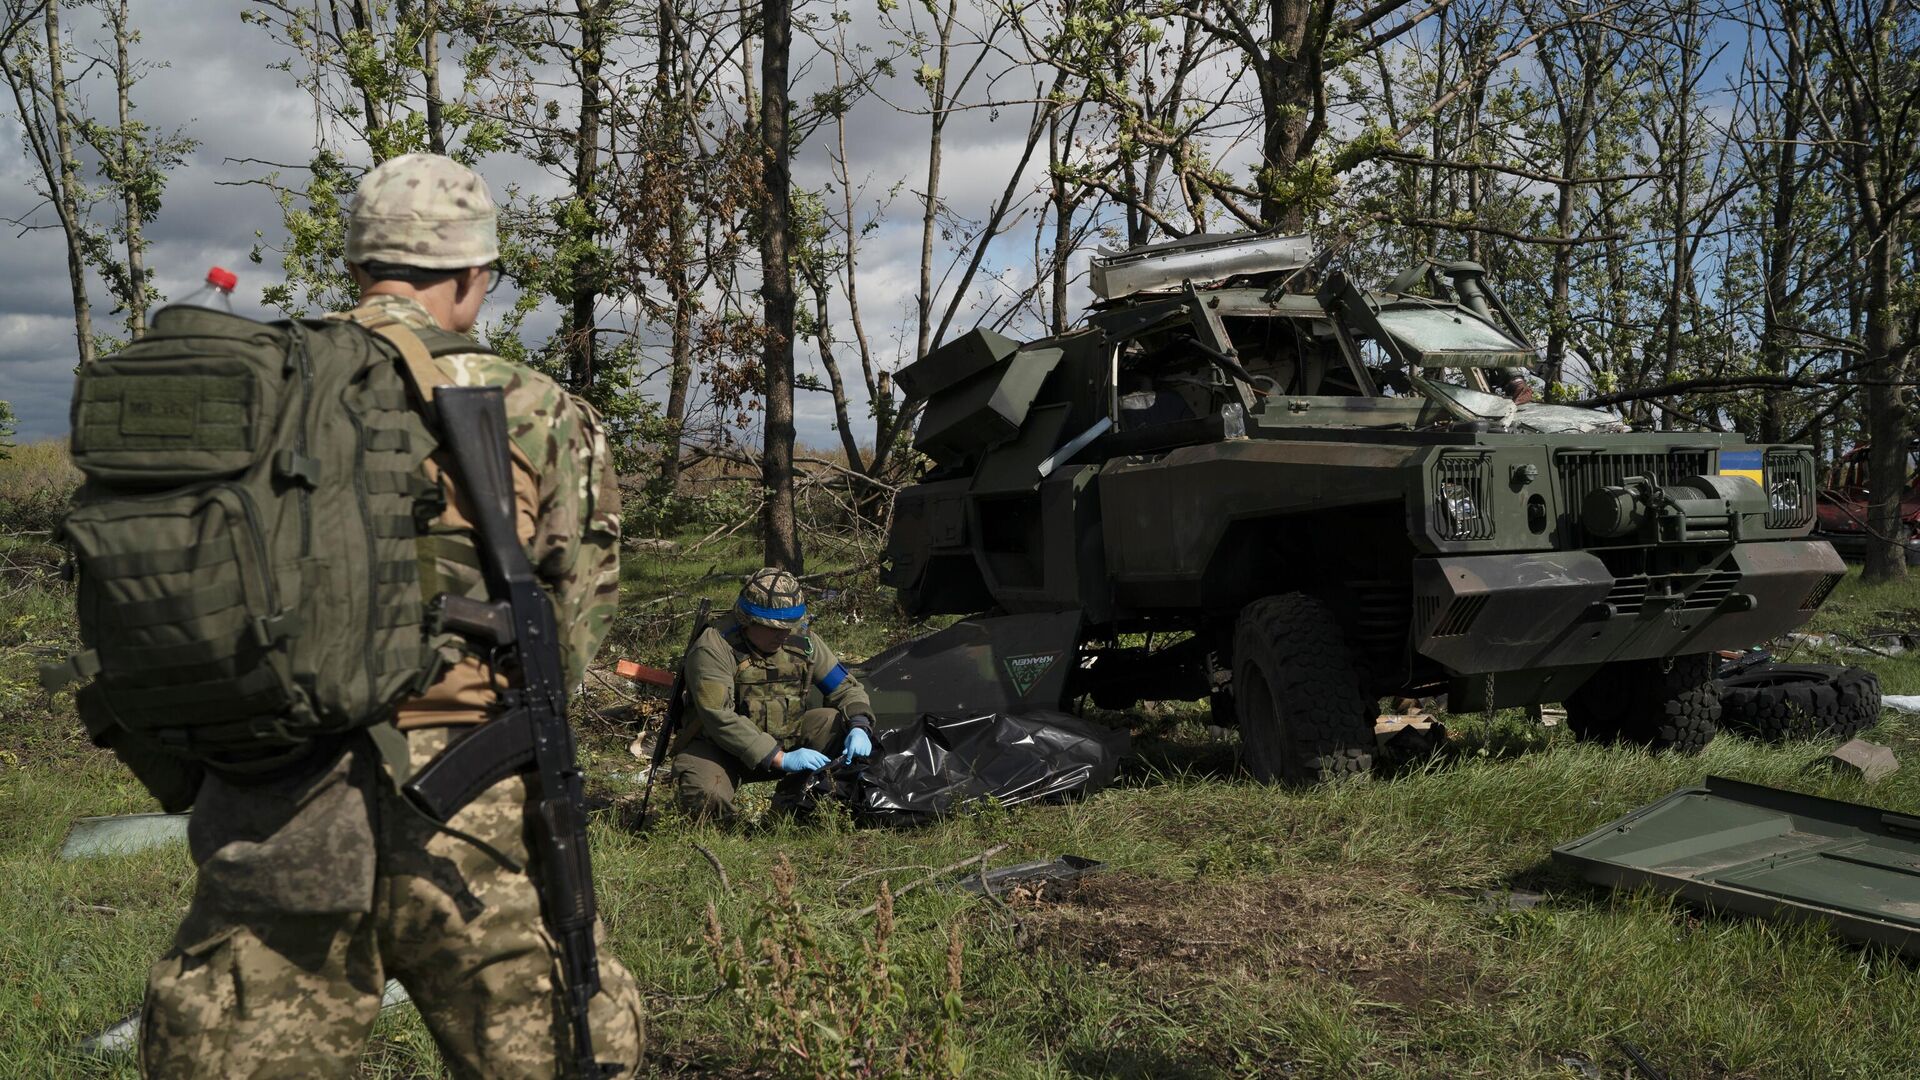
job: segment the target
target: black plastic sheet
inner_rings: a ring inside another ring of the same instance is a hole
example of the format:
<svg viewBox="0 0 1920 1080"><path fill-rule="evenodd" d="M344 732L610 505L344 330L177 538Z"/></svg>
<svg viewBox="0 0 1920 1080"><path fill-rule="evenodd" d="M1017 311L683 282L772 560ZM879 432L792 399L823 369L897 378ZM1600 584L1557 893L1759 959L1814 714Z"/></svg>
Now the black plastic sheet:
<svg viewBox="0 0 1920 1080"><path fill-rule="evenodd" d="M1014 714L992 713L954 716L928 715L879 735L874 753L857 773L839 778L836 795L850 803L856 818L886 824L920 824L954 812L970 802L990 798L1009 806L1091 793L1111 783L1129 744L1128 735L1059 712L1035 711Z"/></svg>

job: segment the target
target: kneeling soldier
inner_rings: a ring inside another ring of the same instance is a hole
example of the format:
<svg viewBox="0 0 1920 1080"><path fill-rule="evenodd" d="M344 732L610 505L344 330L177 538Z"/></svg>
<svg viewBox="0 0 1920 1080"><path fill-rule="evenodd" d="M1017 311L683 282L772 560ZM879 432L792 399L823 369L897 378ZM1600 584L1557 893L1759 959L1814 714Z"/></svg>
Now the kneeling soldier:
<svg viewBox="0 0 1920 1080"><path fill-rule="evenodd" d="M685 725L675 742L672 774L681 808L694 818L732 819L736 789L743 782L778 779L774 809L792 812L810 774L830 764L833 755L846 762L871 754L871 706L863 688L807 624L803 595L795 576L773 567L757 571L743 588L732 611L701 632L682 661L688 700ZM808 690L818 689L827 707L806 709Z"/></svg>

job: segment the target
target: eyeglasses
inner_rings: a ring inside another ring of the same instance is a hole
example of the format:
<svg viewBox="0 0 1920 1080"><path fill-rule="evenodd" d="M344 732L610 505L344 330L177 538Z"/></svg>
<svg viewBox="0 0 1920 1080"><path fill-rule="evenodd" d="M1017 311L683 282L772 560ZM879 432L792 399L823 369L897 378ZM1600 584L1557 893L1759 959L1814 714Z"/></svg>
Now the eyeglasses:
<svg viewBox="0 0 1920 1080"><path fill-rule="evenodd" d="M493 294L504 280L505 276L503 265L497 260L486 267L490 275L490 280L486 291L489 295Z"/></svg>

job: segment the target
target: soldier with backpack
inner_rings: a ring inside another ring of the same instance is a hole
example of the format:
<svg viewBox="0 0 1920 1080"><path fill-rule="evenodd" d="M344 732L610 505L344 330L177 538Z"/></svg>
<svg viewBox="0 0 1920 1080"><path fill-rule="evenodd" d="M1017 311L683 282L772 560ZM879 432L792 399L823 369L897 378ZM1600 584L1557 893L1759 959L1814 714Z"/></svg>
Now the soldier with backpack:
<svg viewBox="0 0 1920 1080"><path fill-rule="evenodd" d="M403 784L452 745L504 723L498 706L513 673L494 669L500 654L446 629L427 603L438 595L488 600L490 584L476 553L474 506L435 423L433 387L503 388L515 526L551 609L567 686L576 685L610 625L617 600L618 493L597 414L546 377L484 350L467 337L499 269L494 206L481 178L444 156L413 154L368 172L350 212L346 258L363 294L358 308L329 319L267 325L211 312L163 310L146 340L82 373L74 407L74 454L89 481L63 531L76 560L84 648L58 676L92 679L75 698L94 740L113 749L168 808L194 807L188 837L199 872L192 904L170 951L151 971L140 1053L148 1077L352 1076L389 976L405 985L455 1076L550 1077L581 1071L568 1016L568 965L543 919L543 860L524 772L484 786L443 822L403 795ZM601 1076L636 1071L644 1028L638 989L616 959L600 957L598 992L578 1011Z"/></svg>

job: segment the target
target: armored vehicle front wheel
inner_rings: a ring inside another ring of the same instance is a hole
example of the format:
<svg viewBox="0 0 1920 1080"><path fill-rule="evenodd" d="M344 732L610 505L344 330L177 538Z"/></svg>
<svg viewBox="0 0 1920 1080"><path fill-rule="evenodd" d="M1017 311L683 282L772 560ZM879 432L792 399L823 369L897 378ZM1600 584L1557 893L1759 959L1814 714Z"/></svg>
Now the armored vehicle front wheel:
<svg viewBox="0 0 1920 1080"><path fill-rule="evenodd" d="M1233 698L1239 724L1245 764L1252 776L1264 782L1313 783L1372 771L1377 704L1364 693L1359 669L1336 620L1322 603L1299 593L1261 599L1241 610L1234 635Z"/></svg>
<svg viewBox="0 0 1920 1080"><path fill-rule="evenodd" d="M1603 666L1565 702L1569 727L1579 738L1640 744L1654 750L1672 750L1689 754L1699 752L1717 733L1722 710L1713 656L1697 655L1611 663Z"/></svg>

